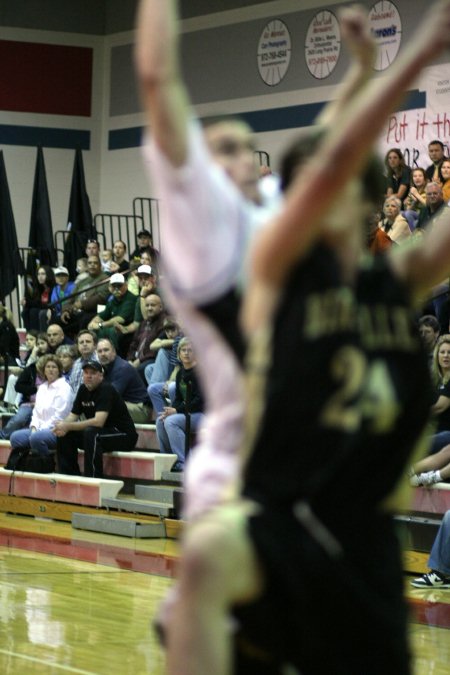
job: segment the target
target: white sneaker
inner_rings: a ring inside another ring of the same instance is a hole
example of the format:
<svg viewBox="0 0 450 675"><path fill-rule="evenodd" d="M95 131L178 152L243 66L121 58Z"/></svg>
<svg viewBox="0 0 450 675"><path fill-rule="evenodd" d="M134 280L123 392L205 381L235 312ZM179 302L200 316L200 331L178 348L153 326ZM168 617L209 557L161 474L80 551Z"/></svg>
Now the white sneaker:
<svg viewBox="0 0 450 675"><path fill-rule="evenodd" d="M415 487L422 486L430 486L439 482L441 482L442 479L439 472L434 470L432 471L425 472L415 475L410 478L410 482L411 486Z"/></svg>
<svg viewBox="0 0 450 675"><path fill-rule="evenodd" d="M434 588L450 588L450 578L444 575L437 571L432 570L432 571L422 576L411 581L411 585L417 588L427 588L425 589Z"/></svg>

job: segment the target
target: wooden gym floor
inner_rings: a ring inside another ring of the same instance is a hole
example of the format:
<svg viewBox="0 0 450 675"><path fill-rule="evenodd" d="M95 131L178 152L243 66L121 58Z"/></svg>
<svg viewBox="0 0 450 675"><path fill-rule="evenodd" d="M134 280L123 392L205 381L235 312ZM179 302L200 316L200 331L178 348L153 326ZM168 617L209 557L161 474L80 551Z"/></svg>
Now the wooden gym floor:
<svg viewBox="0 0 450 675"><path fill-rule="evenodd" d="M175 577L177 561L177 543L170 540L138 540L73 530L70 524L4 514L0 514L0 672L4 675L24 675L28 673L55 675L70 673L85 675L164 675L164 656L149 628L157 607ZM411 641L414 654L415 675L448 675L450 668L450 590L432 591L413 590L408 581L413 577L405 577L405 591L411 603Z"/></svg>

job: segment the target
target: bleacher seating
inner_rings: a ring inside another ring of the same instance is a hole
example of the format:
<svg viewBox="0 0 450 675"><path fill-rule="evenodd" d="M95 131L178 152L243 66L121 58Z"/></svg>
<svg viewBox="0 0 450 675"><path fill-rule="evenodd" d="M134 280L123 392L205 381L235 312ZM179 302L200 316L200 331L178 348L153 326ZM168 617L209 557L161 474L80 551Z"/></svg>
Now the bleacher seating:
<svg viewBox="0 0 450 675"><path fill-rule="evenodd" d="M429 487L418 487L414 489L414 493L412 510L416 512L422 513L443 514L450 509L450 483L438 483Z"/></svg>
<svg viewBox="0 0 450 675"><path fill-rule="evenodd" d="M131 478L145 480L160 480L163 472L169 471L176 460L176 455L170 454L164 454L157 452L144 452L137 450L138 451L126 452L116 451L103 454L103 467L105 475L126 478ZM79 450L79 463L80 467L84 466L83 450Z"/></svg>
<svg viewBox="0 0 450 675"><path fill-rule="evenodd" d="M0 494L13 495L17 497L26 497L45 500L65 502L89 506L101 506L103 499L116 497L124 483L120 480L88 478L55 473L49 474L43 474L28 472L14 472L0 468Z"/></svg>
<svg viewBox="0 0 450 675"><path fill-rule="evenodd" d="M164 454L157 452L145 452L137 450L130 452L126 452L116 451L104 454L103 458L104 472L106 476L111 476L123 478L131 478L145 480L161 480L162 474L169 471L176 460L176 456L172 454ZM0 441L0 464L6 464L8 458L11 450L9 441ZM79 464L82 471L83 468L84 452L79 449Z"/></svg>

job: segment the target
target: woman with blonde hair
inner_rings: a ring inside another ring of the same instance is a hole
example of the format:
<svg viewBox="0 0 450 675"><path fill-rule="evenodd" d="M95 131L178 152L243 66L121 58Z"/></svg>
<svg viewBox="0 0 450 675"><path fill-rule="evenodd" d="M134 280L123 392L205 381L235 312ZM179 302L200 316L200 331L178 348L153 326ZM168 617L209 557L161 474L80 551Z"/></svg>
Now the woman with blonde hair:
<svg viewBox="0 0 450 675"><path fill-rule="evenodd" d="M384 231L392 241L398 244L409 238L411 235L411 231L408 222L401 213L401 200L394 196L386 197L383 207L384 218L380 221L379 225L380 229Z"/></svg>
<svg viewBox="0 0 450 675"><path fill-rule="evenodd" d="M437 388L435 401L430 410L437 420L437 433L433 436L431 446L431 454L414 465L410 481L412 486L427 486L450 478L450 333L440 337L437 342L434 351L432 369L433 380Z"/></svg>

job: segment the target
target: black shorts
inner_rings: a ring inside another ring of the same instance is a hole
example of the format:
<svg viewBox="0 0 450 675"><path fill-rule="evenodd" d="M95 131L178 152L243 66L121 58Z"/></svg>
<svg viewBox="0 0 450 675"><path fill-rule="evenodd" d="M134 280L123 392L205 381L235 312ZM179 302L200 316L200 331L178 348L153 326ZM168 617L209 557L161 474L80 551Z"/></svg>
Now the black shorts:
<svg viewBox="0 0 450 675"><path fill-rule="evenodd" d="M403 597L403 585L398 544L390 517L376 515L364 522L359 518L340 529L348 529L347 536L335 538L345 541L341 554L335 557L329 554L297 519L292 508L277 509L272 506L249 518L248 533L258 555L265 579L264 595L253 603L236 607L234 611L239 627L236 639L236 649L241 656L237 657L235 673L250 673L248 662L264 663L268 673L282 673L284 665L289 664L303 675L325 673L333 675L409 675L410 671L406 631L407 612ZM247 670L240 664L247 662Z"/></svg>

